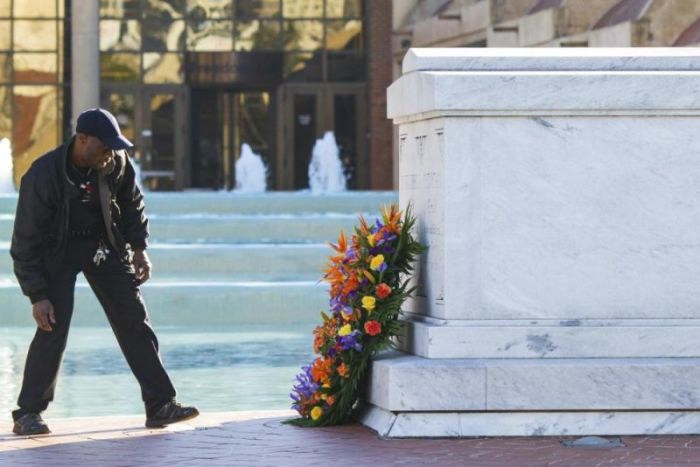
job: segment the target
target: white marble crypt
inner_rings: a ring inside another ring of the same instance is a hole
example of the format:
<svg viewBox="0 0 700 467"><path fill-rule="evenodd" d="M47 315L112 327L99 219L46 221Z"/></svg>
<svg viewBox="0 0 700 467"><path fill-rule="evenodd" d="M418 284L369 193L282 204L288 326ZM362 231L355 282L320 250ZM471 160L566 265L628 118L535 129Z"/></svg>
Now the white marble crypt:
<svg viewBox="0 0 700 467"><path fill-rule="evenodd" d="M700 434L700 49L456 49L412 49L404 60L402 76L388 90L389 116L399 127L400 202L403 208L412 202L418 217L417 235L430 248L418 267L419 295L407 305L406 331L399 352L382 356L373 363L364 422L387 437L442 436Z"/></svg>

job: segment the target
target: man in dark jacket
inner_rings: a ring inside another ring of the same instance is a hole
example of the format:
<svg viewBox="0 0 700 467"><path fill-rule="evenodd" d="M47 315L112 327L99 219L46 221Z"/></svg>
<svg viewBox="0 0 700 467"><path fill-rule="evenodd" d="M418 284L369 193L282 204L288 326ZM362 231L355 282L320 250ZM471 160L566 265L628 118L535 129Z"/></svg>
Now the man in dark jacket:
<svg viewBox="0 0 700 467"><path fill-rule="evenodd" d="M74 138L37 159L22 179L11 246L14 269L23 293L29 297L38 328L28 351L23 383L18 402L19 408L13 412L14 432L20 435L44 434L50 432L40 415L52 400L73 310L74 292L77 274L82 272L102 306L130 367L140 384L147 417L146 427L159 427L198 416L195 407L184 407L175 402L175 390L160 360L157 342L138 286L150 278L151 265L147 253L148 221L144 212L143 196L135 182L134 170L124 150L133 146L121 133L113 115L102 109L90 109L79 115Z"/></svg>

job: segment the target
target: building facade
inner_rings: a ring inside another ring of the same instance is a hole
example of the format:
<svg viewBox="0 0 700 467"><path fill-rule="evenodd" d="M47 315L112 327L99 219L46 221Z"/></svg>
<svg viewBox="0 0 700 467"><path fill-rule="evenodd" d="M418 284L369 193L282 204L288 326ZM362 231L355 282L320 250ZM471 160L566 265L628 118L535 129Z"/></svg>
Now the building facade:
<svg viewBox="0 0 700 467"><path fill-rule="evenodd" d="M394 37L392 48L395 61L394 73L401 69L396 67L409 47L619 47L692 46L700 43L700 2L692 0L398 0L394 2L393 19Z"/></svg>
<svg viewBox="0 0 700 467"><path fill-rule="evenodd" d="M333 130L350 189L378 188L382 184L369 175L372 164L391 164L391 148L372 143L370 106L369 89L386 88L392 76L368 72L374 54L390 56L390 40L369 48L371 34L391 30L391 2L381 2L369 9L362 0L99 0L98 24L100 105L113 111L127 136L137 145L133 157L140 161L146 186L158 190L193 188L230 189L235 185L235 162L246 142L267 164L269 189L302 189L308 187L307 169L315 139ZM71 56L71 26L85 29L85 24L71 24L70 0L0 0L0 138L10 138L17 181L35 158L71 135L71 93L81 93L72 84Z"/></svg>
<svg viewBox="0 0 700 467"><path fill-rule="evenodd" d="M138 145L133 155L141 164L147 187L158 190L183 189L233 189L236 161L244 142L261 155L268 168L268 187L277 190L305 189L308 185L307 168L314 142L327 131L334 131L350 189L395 189L398 164L391 124L386 117L386 87L400 75L401 61L409 47L503 47L694 46L700 42L700 2L687 0L98 0L99 12L94 16L95 44L100 69L94 73L100 104L116 113L126 135ZM0 0L0 137L11 140L16 182L35 158L70 136L75 93L85 92L85 70L75 71L73 32L86 29L85 19L71 18L71 0Z"/></svg>

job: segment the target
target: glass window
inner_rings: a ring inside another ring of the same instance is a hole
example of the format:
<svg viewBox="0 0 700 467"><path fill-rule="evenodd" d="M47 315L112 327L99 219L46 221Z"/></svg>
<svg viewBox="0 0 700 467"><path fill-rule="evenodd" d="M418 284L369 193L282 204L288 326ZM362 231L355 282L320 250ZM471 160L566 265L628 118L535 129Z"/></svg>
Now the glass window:
<svg viewBox="0 0 700 467"><path fill-rule="evenodd" d="M106 81L119 82L136 82L140 81L140 55L137 53L100 53L100 78Z"/></svg>
<svg viewBox="0 0 700 467"><path fill-rule="evenodd" d="M182 54L172 53L144 53L143 57L144 75L144 83L184 83L184 60Z"/></svg>
<svg viewBox="0 0 700 467"><path fill-rule="evenodd" d="M11 0L0 0L0 17L10 17L11 15Z"/></svg>
<svg viewBox="0 0 700 467"><path fill-rule="evenodd" d="M12 139L12 126L11 103L10 99L11 93L11 88L8 86L0 86L0 140L4 138Z"/></svg>
<svg viewBox="0 0 700 467"><path fill-rule="evenodd" d="M309 0L299 1L283 0L283 16L286 18L323 18L323 6L324 0Z"/></svg>
<svg viewBox="0 0 700 467"><path fill-rule="evenodd" d="M13 140L15 170L17 174L24 174L34 160L41 155L53 149L58 145L60 128L58 118L57 106L58 98L58 86L36 86L26 85L24 86L15 86L13 98L14 107L13 124Z"/></svg>
<svg viewBox="0 0 700 467"><path fill-rule="evenodd" d="M196 23L188 22L187 41L187 49L191 51L233 51L233 21L204 21Z"/></svg>
<svg viewBox="0 0 700 467"><path fill-rule="evenodd" d="M15 0L13 3L13 16L17 18L35 18L44 17L53 18L57 16L57 9L56 11L57 4L56 0L46 0L22 1Z"/></svg>
<svg viewBox="0 0 700 467"><path fill-rule="evenodd" d="M357 51L362 50L363 46L362 26L362 22L358 20L350 20L346 21L330 21L326 23L326 48L330 50L342 50Z"/></svg>
<svg viewBox="0 0 700 467"><path fill-rule="evenodd" d="M158 170L175 171L175 136L177 130L175 126L175 96L172 94L156 94L151 97L150 107L151 109L151 124L152 136L151 140L152 144L150 153L146 155L146 165L149 170Z"/></svg>
<svg viewBox="0 0 700 467"><path fill-rule="evenodd" d="M364 81L366 77L364 56L361 54L345 53L335 52L337 53L328 52L327 57L328 74L327 81Z"/></svg>
<svg viewBox="0 0 700 467"><path fill-rule="evenodd" d="M296 21L284 21L284 46L285 50L303 50L312 51L322 48L323 36L323 22L319 21L303 20Z"/></svg>
<svg viewBox="0 0 700 467"><path fill-rule="evenodd" d="M358 130L357 126L358 116L357 102L358 96L354 94L337 94L333 97L334 103L333 107L334 119L334 131L338 147L340 160L342 160L343 172L348 182L348 187L356 188L356 179L355 175L357 162L357 134Z"/></svg>
<svg viewBox="0 0 700 467"><path fill-rule="evenodd" d="M329 18L347 18L351 17L360 18L362 15L362 0L326 0L326 16Z"/></svg>
<svg viewBox="0 0 700 467"><path fill-rule="evenodd" d="M132 51L139 50L141 46L141 29L139 20L100 20L100 51Z"/></svg>
<svg viewBox="0 0 700 467"><path fill-rule="evenodd" d="M187 12L188 18L196 21L228 19L232 18L232 0L187 0Z"/></svg>
<svg viewBox="0 0 700 467"><path fill-rule="evenodd" d="M118 121L120 129L126 138L133 142L136 141L135 134L135 101L134 94L130 93L126 93L124 94L110 94L109 96L110 110Z"/></svg>
<svg viewBox="0 0 700 467"><path fill-rule="evenodd" d="M284 65L284 78L290 81L322 81L322 52L316 53L291 53L285 54Z"/></svg>
<svg viewBox="0 0 700 467"><path fill-rule="evenodd" d="M65 64L64 62L66 57L64 47L66 38L64 33L66 30L71 31L65 27L65 24L71 20L67 19L69 20L65 20L59 21L59 27L58 46L57 50L58 54L58 76L59 82L62 82L64 77L64 68L67 64L68 69L70 69L71 65L70 63ZM70 43L70 37L68 37L68 43Z"/></svg>
<svg viewBox="0 0 700 467"><path fill-rule="evenodd" d="M141 14L140 0L100 0L100 4L99 13L100 17L123 18L139 18Z"/></svg>
<svg viewBox="0 0 700 467"><path fill-rule="evenodd" d="M186 0L149 0L148 7L145 13L147 15L155 12L164 19L174 19L183 18L186 10Z"/></svg>
<svg viewBox="0 0 700 467"><path fill-rule="evenodd" d="M281 44L280 21L249 20L247 21L236 21L235 50L239 51L272 50L277 50L281 49Z"/></svg>
<svg viewBox="0 0 700 467"><path fill-rule="evenodd" d="M6 83L11 81L11 66L10 55L5 53L0 53L0 83Z"/></svg>
<svg viewBox="0 0 700 467"><path fill-rule="evenodd" d="M277 17L280 13L280 0L237 0L235 6L235 14L237 18L245 17L249 18L256 17Z"/></svg>
<svg viewBox="0 0 700 467"><path fill-rule="evenodd" d="M13 33L14 43L14 49L21 51L52 51L57 49L57 22L53 20L15 20Z"/></svg>
<svg viewBox="0 0 700 467"><path fill-rule="evenodd" d="M13 58L14 76L14 80L19 83L52 83L57 81L57 55L54 53L16 53Z"/></svg>
<svg viewBox="0 0 700 467"><path fill-rule="evenodd" d="M0 50L11 50L11 21L7 20L0 20Z"/></svg>
<svg viewBox="0 0 700 467"><path fill-rule="evenodd" d="M239 140L236 149L240 151L240 143L246 143L250 145L254 152L259 153L267 163L268 157L269 144L268 139L272 116L269 109L270 103L270 97L269 93L263 92L247 92L245 93L239 93L235 95L236 100L235 104L236 114L235 124L237 128L237 135Z"/></svg>
<svg viewBox="0 0 700 467"><path fill-rule="evenodd" d="M143 51L150 51L161 52L170 51L179 51L184 50L185 30L185 22L181 20L170 22L158 21L151 17L150 20L144 20L143 27Z"/></svg>

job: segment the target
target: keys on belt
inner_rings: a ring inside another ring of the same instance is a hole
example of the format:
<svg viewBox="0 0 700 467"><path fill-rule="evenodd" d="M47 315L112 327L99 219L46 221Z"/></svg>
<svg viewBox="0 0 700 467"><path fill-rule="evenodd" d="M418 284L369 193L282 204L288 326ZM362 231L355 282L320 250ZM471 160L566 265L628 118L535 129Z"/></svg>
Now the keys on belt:
<svg viewBox="0 0 700 467"><path fill-rule="evenodd" d="M101 238L98 243L97 249L93 258L93 263L97 266L107 259L107 256L110 252L105 243Z"/></svg>

